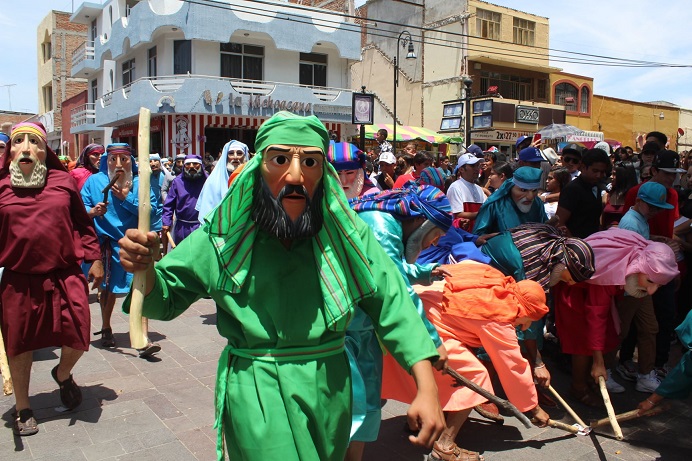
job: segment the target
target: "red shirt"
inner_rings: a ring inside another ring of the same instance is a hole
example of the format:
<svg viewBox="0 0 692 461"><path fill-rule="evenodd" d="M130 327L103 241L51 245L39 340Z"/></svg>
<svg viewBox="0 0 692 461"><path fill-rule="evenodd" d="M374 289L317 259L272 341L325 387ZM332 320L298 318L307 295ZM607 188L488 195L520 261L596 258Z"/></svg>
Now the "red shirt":
<svg viewBox="0 0 692 461"><path fill-rule="evenodd" d="M662 237L673 238L674 222L679 218L678 199L677 191L671 188L667 188L667 202L675 207L669 210L663 210L654 217L648 221L651 235L664 236ZM628 211L635 203L638 191L642 184L639 184L628 191L625 198L624 211Z"/></svg>

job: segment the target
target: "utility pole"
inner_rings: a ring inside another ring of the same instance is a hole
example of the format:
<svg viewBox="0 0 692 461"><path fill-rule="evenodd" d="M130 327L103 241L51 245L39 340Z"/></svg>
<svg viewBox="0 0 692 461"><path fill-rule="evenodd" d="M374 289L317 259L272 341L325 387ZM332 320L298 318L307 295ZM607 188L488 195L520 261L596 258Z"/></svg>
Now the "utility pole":
<svg viewBox="0 0 692 461"><path fill-rule="evenodd" d="M16 84L6 84L4 85L0 85L0 87L7 87L8 93L9 108L10 112L12 110L11 103L11 88L12 86L16 86Z"/></svg>

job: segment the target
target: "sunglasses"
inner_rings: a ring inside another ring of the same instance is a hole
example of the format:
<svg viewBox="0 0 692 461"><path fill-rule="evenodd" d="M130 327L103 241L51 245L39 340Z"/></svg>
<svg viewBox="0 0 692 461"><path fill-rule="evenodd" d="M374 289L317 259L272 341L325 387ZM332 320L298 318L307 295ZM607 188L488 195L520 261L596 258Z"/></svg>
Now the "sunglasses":
<svg viewBox="0 0 692 461"><path fill-rule="evenodd" d="M572 157L563 157L562 160L563 163L571 163L576 164L580 163L580 160L576 158Z"/></svg>

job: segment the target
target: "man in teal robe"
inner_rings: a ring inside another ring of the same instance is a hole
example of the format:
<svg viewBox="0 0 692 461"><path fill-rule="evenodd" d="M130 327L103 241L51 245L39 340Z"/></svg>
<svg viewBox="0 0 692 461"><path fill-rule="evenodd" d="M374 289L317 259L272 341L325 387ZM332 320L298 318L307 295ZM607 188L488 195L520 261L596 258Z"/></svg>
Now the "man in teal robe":
<svg viewBox="0 0 692 461"><path fill-rule="evenodd" d="M131 229L121 241L123 266L129 271L146 270L146 294L143 311L145 316L169 321L202 296L209 295L218 305L217 329L229 341L220 358L216 392L217 454L223 460L223 435L232 460L341 461L346 451L350 426L351 387L348 361L344 352L344 335L356 303L370 316L380 339L397 360L414 374L420 391L408 413L410 427L421 432L409 438L413 443L430 446L445 427L430 363L438 354L419 316L415 312L401 276L366 225L349 208L335 171L324 159L329 140L327 131L318 119L280 112L263 124L254 142L258 153L238 174L220 205L205 218L206 224L192 234L154 268L159 236Z"/></svg>

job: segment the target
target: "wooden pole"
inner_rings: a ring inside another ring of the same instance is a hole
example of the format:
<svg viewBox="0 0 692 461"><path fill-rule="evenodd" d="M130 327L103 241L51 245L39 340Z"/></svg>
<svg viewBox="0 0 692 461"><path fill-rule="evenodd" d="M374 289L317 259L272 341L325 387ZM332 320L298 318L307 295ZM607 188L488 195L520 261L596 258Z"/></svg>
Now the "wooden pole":
<svg viewBox="0 0 692 461"><path fill-rule="evenodd" d="M150 138L150 110L140 107L138 137L138 156L139 182L138 199L139 203L138 214L138 230L147 233L150 229L151 217L150 184L151 169L149 162ZM143 349L147 344L147 339L143 329L142 310L146 287L146 270L134 272L133 287L130 308L130 339L132 347L136 349Z"/></svg>
<svg viewBox="0 0 692 461"><path fill-rule="evenodd" d="M8 361L4 344L4 340L0 329L0 373L2 374L3 382L3 395L11 395L13 392L13 386Z"/></svg>
<svg viewBox="0 0 692 461"><path fill-rule="evenodd" d="M557 392L550 384L549 386L549 390L555 397L558 401L572 417L575 421L583 427L586 428L587 426L585 423L577 414Z"/></svg>
<svg viewBox="0 0 692 461"><path fill-rule="evenodd" d="M665 410L659 406L646 411L641 412L637 409L616 415L615 418L618 422L622 422L634 419L645 416L652 416L660 413ZM593 429L610 423L610 418L604 418L597 420L593 420L590 425Z"/></svg>
<svg viewBox="0 0 692 461"><path fill-rule="evenodd" d="M605 380L603 376L599 376L599 386L608 414L608 418L612 427L617 440L623 440L624 436L616 418L615 412L611 402L609 396L606 386Z"/></svg>

